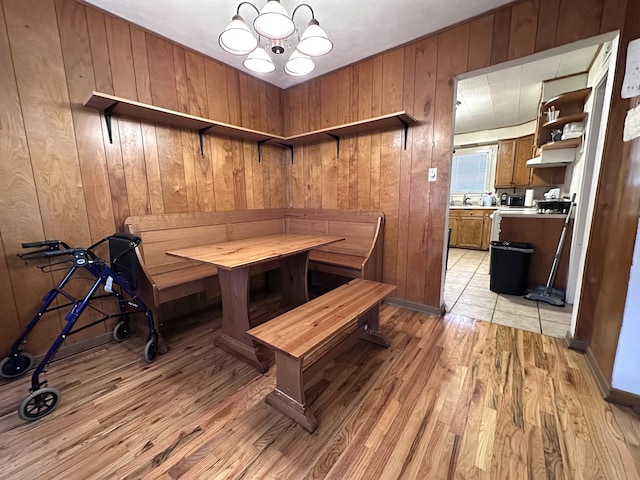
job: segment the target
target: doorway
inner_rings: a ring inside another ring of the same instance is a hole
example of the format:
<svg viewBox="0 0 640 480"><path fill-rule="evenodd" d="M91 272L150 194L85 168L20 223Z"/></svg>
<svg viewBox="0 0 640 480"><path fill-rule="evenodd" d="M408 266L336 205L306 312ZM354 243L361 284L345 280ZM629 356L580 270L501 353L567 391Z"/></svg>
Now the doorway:
<svg viewBox="0 0 640 480"><path fill-rule="evenodd" d="M568 316L563 317L563 330L572 333L575 327L576 305L570 305L579 302L579 289L593 210L594 192L598 179L603 147L602 142L605 133L612 90L612 74L608 74L615 66L619 32L612 32L500 65L462 75L456 79L456 107L454 111L454 139L452 143L456 153L467 148L492 148L500 138L517 138L534 133L540 97L540 89L535 100L535 114L530 115L530 121L521 122L522 117L516 118L512 115L511 125L499 125L483 131L458 131L461 82L469 82L477 88L482 88L481 77L489 75L507 78L512 75L515 67L519 67L524 74L544 67L544 61L560 54L570 59L578 57L574 52L596 46L596 53L586 69L564 72L564 77L583 73L593 90L587 102L589 106L586 139L581 148L581 160L566 169L565 180L561 186L563 195L569 195L571 190L577 191L577 204L574 220L574 234L572 238L567 289ZM447 265L443 263L443 275L442 302L449 312L461 298L455 290L463 291L460 286L454 287L447 272ZM504 86L499 89L505 93L501 101L521 105L522 99L516 102L508 87ZM465 252L456 252L455 247L449 255L449 263L451 268L451 258L464 258ZM477 272L488 268L489 253L485 251L485 256ZM545 304L539 308L538 317L542 325L541 312L549 307L558 314L557 308ZM450 211L456 206L449 205L446 228L449 229ZM516 313L519 307L518 302L514 305L506 304ZM499 309L497 297L493 309L493 317ZM457 200L449 190L449 196L453 204ZM539 198L542 192L537 188L536 194ZM495 162L491 168L496 169Z"/></svg>

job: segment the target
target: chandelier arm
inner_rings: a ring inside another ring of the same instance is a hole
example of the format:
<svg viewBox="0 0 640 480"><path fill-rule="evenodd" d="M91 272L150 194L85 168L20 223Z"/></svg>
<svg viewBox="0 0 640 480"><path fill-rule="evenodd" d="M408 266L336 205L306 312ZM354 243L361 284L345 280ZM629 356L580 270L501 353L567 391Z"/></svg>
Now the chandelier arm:
<svg viewBox="0 0 640 480"><path fill-rule="evenodd" d="M297 6L296 6L291 15L291 19L293 20L296 13L299 8L304 6L308 7L311 12L312 18L313 19L315 19L314 11L310 5L302 3Z"/></svg>
<svg viewBox="0 0 640 480"><path fill-rule="evenodd" d="M237 8L237 15L239 15L240 8L244 5L249 5L255 10L257 14L260 14L260 12L258 8L250 2L244 1L240 3Z"/></svg>

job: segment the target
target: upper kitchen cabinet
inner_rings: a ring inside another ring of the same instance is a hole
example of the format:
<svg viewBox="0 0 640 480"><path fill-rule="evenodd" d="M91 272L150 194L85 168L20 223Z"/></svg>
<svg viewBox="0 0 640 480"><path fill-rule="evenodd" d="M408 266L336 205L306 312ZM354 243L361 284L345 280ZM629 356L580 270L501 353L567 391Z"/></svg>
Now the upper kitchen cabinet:
<svg viewBox="0 0 640 480"><path fill-rule="evenodd" d="M530 160L534 151L534 135L529 135L513 139L502 140L498 142L498 149L496 167L495 188L506 188L536 186L553 186L561 184L564 182L565 167L548 168L540 171L527 167L527 161Z"/></svg>
<svg viewBox="0 0 640 480"><path fill-rule="evenodd" d="M533 135L527 135L527 136L499 141L497 155L495 185L496 188L506 188L528 186L531 180L531 171L526 165L526 161L531 158L533 150Z"/></svg>

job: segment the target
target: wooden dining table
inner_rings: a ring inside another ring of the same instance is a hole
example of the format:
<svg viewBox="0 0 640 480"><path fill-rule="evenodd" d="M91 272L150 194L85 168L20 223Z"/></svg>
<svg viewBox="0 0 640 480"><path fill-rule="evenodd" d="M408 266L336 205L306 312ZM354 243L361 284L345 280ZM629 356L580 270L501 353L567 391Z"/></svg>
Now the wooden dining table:
<svg viewBox="0 0 640 480"><path fill-rule="evenodd" d="M294 308L308 301L307 274L309 251L313 248L344 240L344 237L315 235L275 234L203 245L168 251L165 254L211 264L217 267L222 299L222 330L213 343L253 366L263 373L268 369L267 359L263 358L256 343L245 333L252 327L249 308L250 268L255 265L279 259L281 296L280 307L284 309Z"/></svg>

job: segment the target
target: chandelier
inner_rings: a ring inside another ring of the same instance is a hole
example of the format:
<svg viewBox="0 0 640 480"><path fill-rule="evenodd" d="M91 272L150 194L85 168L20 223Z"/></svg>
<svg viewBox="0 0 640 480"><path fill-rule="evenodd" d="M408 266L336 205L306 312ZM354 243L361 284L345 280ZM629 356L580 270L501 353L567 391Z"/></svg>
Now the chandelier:
<svg viewBox="0 0 640 480"><path fill-rule="evenodd" d="M287 74L294 76L303 76L312 72L316 66L312 57L323 56L332 50L333 44L315 18L313 10L308 4L301 4L295 7L290 17L278 0L268 0L265 6L260 10L250 2L242 2L238 5L237 10L231 21L220 35L218 41L222 49L228 53L239 56L247 55L242 64L249 70L259 73L269 73L277 69L266 48L276 55L284 54L286 48L291 48L297 39L297 45L287 60L284 69ZM301 37L293 20L300 7L307 7L311 12L311 18ZM240 9L244 4L253 8L258 15L253 22L253 28L255 33L251 31L240 14Z"/></svg>

